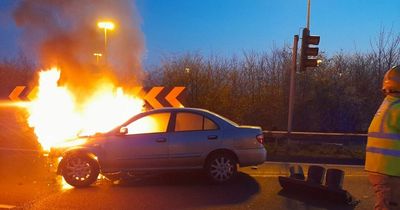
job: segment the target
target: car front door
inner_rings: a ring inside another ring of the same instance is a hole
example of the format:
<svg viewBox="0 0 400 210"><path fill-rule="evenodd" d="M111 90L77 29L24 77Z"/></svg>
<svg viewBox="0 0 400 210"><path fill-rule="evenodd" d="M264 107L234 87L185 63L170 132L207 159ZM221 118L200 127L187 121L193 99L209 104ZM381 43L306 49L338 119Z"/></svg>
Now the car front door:
<svg viewBox="0 0 400 210"><path fill-rule="evenodd" d="M167 112L155 113L144 116L131 122L122 128L123 132L108 139L105 144L105 158L109 168L124 169L128 169L128 168L140 170L141 169L154 169L167 167L168 161L168 143L169 136L168 129L171 113Z"/></svg>

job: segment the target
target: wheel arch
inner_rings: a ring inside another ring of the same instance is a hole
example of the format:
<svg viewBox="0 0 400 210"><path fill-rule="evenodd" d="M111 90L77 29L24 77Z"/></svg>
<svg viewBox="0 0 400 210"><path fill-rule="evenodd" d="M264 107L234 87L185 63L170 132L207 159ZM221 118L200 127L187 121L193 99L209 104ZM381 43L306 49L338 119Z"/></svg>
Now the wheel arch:
<svg viewBox="0 0 400 210"><path fill-rule="evenodd" d="M223 148L219 149L217 149L210 152L207 156L203 164L203 168L205 168L208 162L209 160L210 162L211 157L215 156L213 155L221 154L225 154L229 155L235 159L236 163L240 165L240 162L238 156L237 157L236 153L229 149Z"/></svg>
<svg viewBox="0 0 400 210"><path fill-rule="evenodd" d="M62 174L62 171L65 164L65 162L64 160L69 157L77 155L82 156L86 156L94 160L98 165L98 166L100 170L100 166L97 160L97 156L92 152L84 149L82 148L78 148L70 150L69 150L63 153L62 158L58 164L57 170L57 174L60 175Z"/></svg>

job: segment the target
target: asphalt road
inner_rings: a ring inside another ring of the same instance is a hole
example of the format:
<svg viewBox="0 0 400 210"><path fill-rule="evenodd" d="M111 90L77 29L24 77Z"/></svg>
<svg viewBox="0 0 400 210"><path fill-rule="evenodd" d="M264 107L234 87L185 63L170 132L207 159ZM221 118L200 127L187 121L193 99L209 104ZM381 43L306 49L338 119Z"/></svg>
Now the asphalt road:
<svg viewBox="0 0 400 210"><path fill-rule="evenodd" d="M237 178L233 183L226 185L213 185L207 182L204 176L194 173L176 173L141 177L127 181L113 183L104 179L99 179L95 185L89 188L75 189L64 185L60 177L56 178L50 175L7 177L0 180L0 209L122 209L280 209L287 210L302 209L307 210L322 209L337 210L354 209L373 209L373 192L367 180L366 174L360 166L323 165L327 168L339 168L345 171L344 188L361 202L355 207L319 199L315 199L314 195L287 193L283 191L278 182L278 175L286 176L290 163L277 163L267 162L257 168L242 168ZM301 164L306 172L308 164Z"/></svg>

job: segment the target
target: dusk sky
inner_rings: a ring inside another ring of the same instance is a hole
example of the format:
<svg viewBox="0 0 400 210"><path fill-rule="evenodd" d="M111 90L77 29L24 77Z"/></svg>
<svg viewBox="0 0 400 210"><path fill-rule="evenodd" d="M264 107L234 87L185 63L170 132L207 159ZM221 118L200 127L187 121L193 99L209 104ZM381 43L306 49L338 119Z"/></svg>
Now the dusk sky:
<svg viewBox="0 0 400 210"><path fill-rule="evenodd" d="M244 51L267 51L276 46L292 45L293 35L299 34L306 23L307 0L169 0L137 0L136 4L141 20L141 29L144 35L146 48L143 60L145 66L157 65L163 56L166 56L188 52L196 52L206 55L213 54L225 56L239 55ZM311 34L321 35L320 49L330 55L340 51L347 53L369 51L371 47L370 43L375 39L382 28L396 34L400 33L400 0L312 0L311 15ZM13 0L0 0L0 7L0 57L11 57L17 54L19 47L18 43L19 32L15 25L11 14L18 2Z"/></svg>

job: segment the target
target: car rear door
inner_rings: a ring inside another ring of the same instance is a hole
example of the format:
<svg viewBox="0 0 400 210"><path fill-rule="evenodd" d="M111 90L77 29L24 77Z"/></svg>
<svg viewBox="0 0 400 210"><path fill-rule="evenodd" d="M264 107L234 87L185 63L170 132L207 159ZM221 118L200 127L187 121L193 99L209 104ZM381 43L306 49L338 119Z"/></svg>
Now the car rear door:
<svg viewBox="0 0 400 210"><path fill-rule="evenodd" d="M173 122L173 130L169 139L169 150L170 166L174 168L198 168L203 166L205 156L209 150L211 145L218 144L220 132L218 125L211 120L199 113L185 112L178 112L174 115Z"/></svg>
<svg viewBox="0 0 400 210"><path fill-rule="evenodd" d="M109 167L113 168L128 169L128 168L135 169L153 169L167 167L168 161L168 142L169 136L168 129L171 113L169 112L163 112L161 113L153 113L142 117L133 121L123 128L127 130L126 134L122 133L108 140L105 144L105 158L107 161Z"/></svg>

